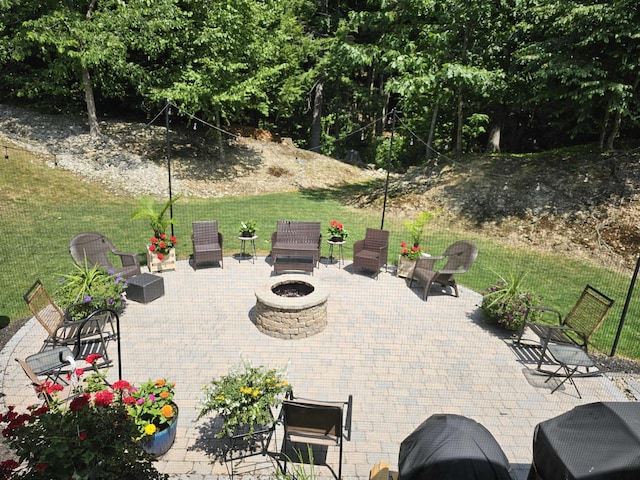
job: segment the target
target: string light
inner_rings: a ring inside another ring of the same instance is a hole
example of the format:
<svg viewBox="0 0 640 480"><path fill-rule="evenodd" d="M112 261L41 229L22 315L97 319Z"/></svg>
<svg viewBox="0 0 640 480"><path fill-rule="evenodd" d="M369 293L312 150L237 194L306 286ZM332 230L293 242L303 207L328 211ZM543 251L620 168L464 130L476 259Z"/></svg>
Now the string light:
<svg viewBox="0 0 640 480"><path fill-rule="evenodd" d="M365 134L363 130L361 133L361 141L364 141L365 139Z"/></svg>

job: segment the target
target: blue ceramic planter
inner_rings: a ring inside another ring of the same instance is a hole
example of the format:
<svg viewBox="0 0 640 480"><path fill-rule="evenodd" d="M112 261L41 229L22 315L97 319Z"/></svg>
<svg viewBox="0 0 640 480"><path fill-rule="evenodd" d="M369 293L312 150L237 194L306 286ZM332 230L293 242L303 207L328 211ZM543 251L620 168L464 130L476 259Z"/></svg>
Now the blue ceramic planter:
<svg viewBox="0 0 640 480"><path fill-rule="evenodd" d="M172 405L176 409L176 414L173 423L166 429L149 436L140 439L143 449L147 452L155 456L160 456L166 453L170 448L174 442L176 435L178 419L178 410L176 405Z"/></svg>

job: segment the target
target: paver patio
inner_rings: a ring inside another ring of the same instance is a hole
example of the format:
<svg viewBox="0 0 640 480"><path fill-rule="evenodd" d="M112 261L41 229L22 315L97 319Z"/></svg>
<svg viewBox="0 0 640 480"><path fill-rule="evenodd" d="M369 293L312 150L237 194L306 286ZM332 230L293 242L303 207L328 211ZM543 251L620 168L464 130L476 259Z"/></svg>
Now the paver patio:
<svg viewBox="0 0 640 480"><path fill-rule="evenodd" d="M180 411L177 439L171 450L157 462L158 470L184 478L213 478L230 475L229 466L216 455L220 442L212 442L215 426L213 417L195 422L202 385L228 372L228 368L245 360L270 367L287 366L287 378L298 396L329 400L346 400L350 393L354 398L352 439L344 444L343 479L366 479L372 466L383 459L396 469L400 442L433 413L459 413L480 422L494 435L514 468L514 478L525 479L531 460L534 425L565 412L579 404L601 401L626 401L623 395L606 377L576 378L583 399L579 399L570 385L551 395L552 382L544 386L543 379L527 373L535 364L521 362L505 331L483 324L478 307L481 295L462 287L460 298L434 292L425 303L418 288L411 290L404 279L383 271L377 280L336 265L321 264L312 277L329 287L328 325L324 331L307 339L289 340L276 339L260 333L252 322L256 286L268 282L273 270L268 258L261 257L254 263L229 257L224 259L224 268L204 268L194 271L187 261L179 261L177 270L163 273L166 295L148 304L129 302L121 317L123 377L134 383L161 376L177 382L176 398ZM33 318L7 345L0 355L3 403L24 407L37 401L26 377L14 360L38 351L46 334ZM235 464L237 475L267 476L275 469L269 457L255 456ZM278 430L269 450L279 450L283 439ZM326 463L337 466L335 449L328 449ZM332 478L327 467L317 466L320 477ZM114 379L118 369L115 365L109 373ZM117 353L113 344L109 353Z"/></svg>

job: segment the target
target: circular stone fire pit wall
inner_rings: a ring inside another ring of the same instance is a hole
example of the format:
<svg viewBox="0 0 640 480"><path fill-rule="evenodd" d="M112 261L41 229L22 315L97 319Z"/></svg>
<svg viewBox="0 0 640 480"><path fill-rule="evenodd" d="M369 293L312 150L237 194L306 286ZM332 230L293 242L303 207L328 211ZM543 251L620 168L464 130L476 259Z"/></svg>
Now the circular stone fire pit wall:
<svg viewBox="0 0 640 480"><path fill-rule="evenodd" d="M260 286L255 290L256 300L256 326L263 333L273 337L284 339L292 339L305 338L321 332L327 326L327 311L328 289L320 283L310 277L301 275L283 275L273 278L270 283ZM279 296L271 290L280 285L301 283L312 287L313 291L307 295L295 297Z"/></svg>

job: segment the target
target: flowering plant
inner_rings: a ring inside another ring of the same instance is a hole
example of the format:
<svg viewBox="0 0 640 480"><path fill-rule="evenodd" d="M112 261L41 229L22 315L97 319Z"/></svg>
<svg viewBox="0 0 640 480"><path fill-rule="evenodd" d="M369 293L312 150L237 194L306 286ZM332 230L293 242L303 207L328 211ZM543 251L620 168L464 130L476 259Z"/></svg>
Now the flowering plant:
<svg viewBox="0 0 640 480"><path fill-rule="evenodd" d="M242 222L239 230L239 236L249 237L253 237L257 230L256 222L252 219Z"/></svg>
<svg viewBox="0 0 640 480"><path fill-rule="evenodd" d="M199 419L211 412L216 412L225 419L222 429L215 437L233 436L237 427L248 426L247 438L253 434L255 425L266 425L274 421L271 409L280 405L285 394L291 390L287 380L283 379L283 372L278 369L267 369L263 367L254 367L245 362L242 368L236 367L229 374L218 379L203 387L204 398L201 402L201 408L198 418Z"/></svg>
<svg viewBox="0 0 640 480"><path fill-rule="evenodd" d="M94 478L107 479L134 478L157 479L166 478L153 467L151 456L143 450L142 445L136 440L138 428L127 410L126 391L131 386L125 381L119 381L108 387L104 382L104 375L97 370L86 380L85 387L77 389L75 398L68 402L56 398L62 386L46 381L43 387L47 403L39 407L30 407L26 413L20 414L10 405L6 413L0 415L0 423L4 424L2 435L18 457L19 462L11 460L0 463L0 478L60 479L77 478ZM90 355L86 359L94 366L101 355ZM84 373L78 368L75 372L80 378Z"/></svg>
<svg viewBox="0 0 640 480"><path fill-rule="evenodd" d="M423 254L427 252L427 250L420 246L411 246L410 248L406 242L401 242L400 247L400 255L407 258L411 260L417 260Z"/></svg>
<svg viewBox="0 0 640 480"><path fill-rule="evenodd" d="M117 311L121 309L125 300L125 288L127 283L120 275L106 269L100 265L90 266L85 261L85 265L75 265L75 271L62 277L59 281L58 287L54 294L54 299L61 309L67 312L71 320L80 320L87 317L91 313L100 308L110 308Z"/></svg>
<svg viewBox="0 0 640 480"><path fill-rule="evenodd" d="M139 434L138 438L142 438L146 435L152 435L169 427L175 419L177 411L173 402L175 383L169 382L165 379L159 379L154 381L149 380L138 387L131 387L126 390L127 394L123 400L127 407L128 414L133 418L138 428Z"/></svg>
<svg viewBox="0 0 640 480"><path fill-rule="evenodd" d="M534 294L521 289L521 283L525 276L524 274L515 275L511 274L509 279L502 278L493 285L485 289L482 293L483 297L481 307L482 314L486 323L496 323L511 331L518 331L523 327L528 308L536 305L540 305L541 301L540 297ZM540 311L533 309L529 314L529 320L536 321L541 315Z"/></svg>
<svg viewBox="0 0 640 480"><path fill-rule="evenodd" d="M344 228L343 224L336 220L332 220L329 225L327 231L330 238L339 238L343 240L348 237L348 232Z"/></svg>
<svg viewBox="0 0 640 480"><path fill-rule="evenodd" d="M168 254L171 249L175 247L178 242L175 236L168 237L164 232L156 236L150 238L149 251L155 253L160 261L162 260L166 254Z"/></svg>

